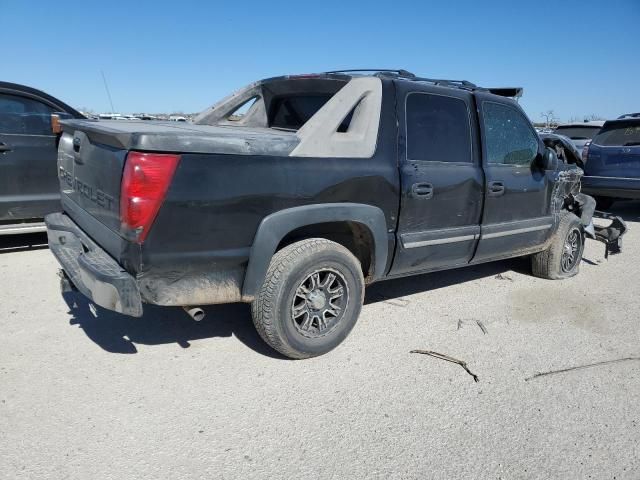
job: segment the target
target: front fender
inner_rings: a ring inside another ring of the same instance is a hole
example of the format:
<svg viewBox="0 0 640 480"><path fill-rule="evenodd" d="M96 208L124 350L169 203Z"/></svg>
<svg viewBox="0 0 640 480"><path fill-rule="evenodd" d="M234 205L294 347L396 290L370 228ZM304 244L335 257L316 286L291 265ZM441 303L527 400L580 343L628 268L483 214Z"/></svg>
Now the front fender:
<svg viewBox="0 0 640 480"><path fill-rule="evenodd" d="M386 220L384 214L380 208L371 205L352 203L333 203L300 206L279 211L269 215L262 220L259 226L250 251L250 256L242 288L242 298L244 302L253 301L263 283L272 257L281 241L290 232L299 228L321 223L343 221L357 222L368 228L371 233L374 243L374 253L372 279L377 280L383 276L388 257L388 246Z"/></svg>

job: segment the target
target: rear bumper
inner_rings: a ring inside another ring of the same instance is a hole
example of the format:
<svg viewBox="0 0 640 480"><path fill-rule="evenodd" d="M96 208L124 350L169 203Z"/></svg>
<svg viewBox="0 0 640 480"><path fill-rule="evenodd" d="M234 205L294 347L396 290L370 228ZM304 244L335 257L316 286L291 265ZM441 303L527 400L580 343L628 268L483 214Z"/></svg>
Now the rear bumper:
<svg viewBox="0 0 640 480"><path fill-rule="evenodd" d="M583 176L581 180L582 184L582 191L587 194L595 196L599 196L619 198L630 199L640 199L640 178L613 177L595 176Z"/></svg>
<svg viewBox="0 0 640 480"><path fill-rule="evenodd" d="M88 237L82 231L65 213L55 213L45 216L49 246L51 251L61 265L65 274L77 289L96 304L113 311L136 317L141 316L143 310L140 292L134 277L127 272L107 253Z"/></svg>

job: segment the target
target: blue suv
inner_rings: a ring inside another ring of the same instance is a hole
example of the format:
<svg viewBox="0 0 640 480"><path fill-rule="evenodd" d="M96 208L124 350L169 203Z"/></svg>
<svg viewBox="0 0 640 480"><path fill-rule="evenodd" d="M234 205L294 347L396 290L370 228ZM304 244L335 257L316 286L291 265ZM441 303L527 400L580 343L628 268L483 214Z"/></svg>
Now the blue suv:
<svg viewBox="0 0 640 480"><path fill-rule="evenodd" d="M614 201L620 199L640 199L640 118L632 115L625 115L618 119L607 121L599 132L585 149L583 153L585 175L582 179L582 190L586 193L595 197L600 209L608 209Z"/></svg>

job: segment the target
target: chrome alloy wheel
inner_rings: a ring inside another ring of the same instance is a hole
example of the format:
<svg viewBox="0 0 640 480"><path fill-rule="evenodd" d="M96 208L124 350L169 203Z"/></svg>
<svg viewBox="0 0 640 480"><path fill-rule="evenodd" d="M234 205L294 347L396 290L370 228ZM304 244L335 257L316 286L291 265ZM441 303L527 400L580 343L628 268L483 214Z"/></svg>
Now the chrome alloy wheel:
<svg viewBox="0 0 640 480"><path fill-rule="evenodd" d="M561 260L561 267L563 272L567 273L573 270L579 260L583 239L581 231L577 228L573 228L568 234L564 245Z"/></svg>
<svg viewBox="0 0 640 480"><path fill-rule="evenodd" d="M324 268L313 272L304 279L296 290L291 307L291 314L294 326L299 333L307 337L314 338L326 335L338 325L343 316L348 303L349 293L346 280L342 274L333 268Z"/></svg>

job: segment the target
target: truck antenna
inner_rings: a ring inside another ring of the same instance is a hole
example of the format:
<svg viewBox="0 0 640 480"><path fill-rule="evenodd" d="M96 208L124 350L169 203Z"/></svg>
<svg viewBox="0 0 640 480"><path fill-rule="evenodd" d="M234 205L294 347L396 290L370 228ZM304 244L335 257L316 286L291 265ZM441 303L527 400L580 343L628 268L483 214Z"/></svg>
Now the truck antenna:
<svg viewBox="0 0 640 480"><path fill-rule="evenodd" d="M104 85L107 93L111 108L111 113L115 113L114 105L113 104L112 99L105 76L103 71L101 69L101 73L103 80Z"/></svg>

